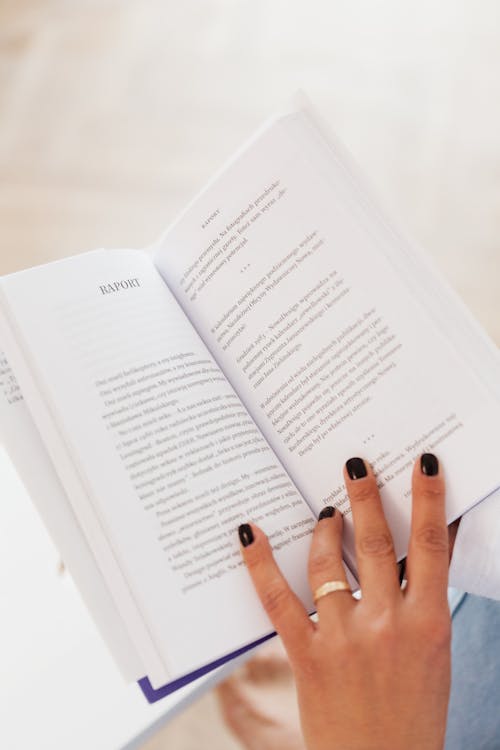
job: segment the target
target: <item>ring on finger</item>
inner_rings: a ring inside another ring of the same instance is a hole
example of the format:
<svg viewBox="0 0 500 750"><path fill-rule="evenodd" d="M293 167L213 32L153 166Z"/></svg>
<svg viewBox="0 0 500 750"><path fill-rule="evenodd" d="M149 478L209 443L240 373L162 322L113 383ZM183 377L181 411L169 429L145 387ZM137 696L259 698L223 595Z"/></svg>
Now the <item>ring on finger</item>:
<svg viewBox="0 0 500 750"><path fill-rule="evenodd" d="M349 584L344 580L337 580L333 581L328 581L323 584L316 589L314 593L314 603L317 604L320 599L330 594L338 591L342 591L346 590L352 593L352 590Z"/></svg>

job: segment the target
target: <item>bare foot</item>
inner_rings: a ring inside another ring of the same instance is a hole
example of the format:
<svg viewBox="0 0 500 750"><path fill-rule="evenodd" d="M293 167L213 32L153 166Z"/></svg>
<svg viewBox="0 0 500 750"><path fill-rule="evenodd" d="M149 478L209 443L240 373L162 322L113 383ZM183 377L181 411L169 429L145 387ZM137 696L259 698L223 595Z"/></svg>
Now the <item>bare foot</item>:
<svg viewBox="0 0 500 750"><path fill-rule="evenodd" d="M286 655L279 639L275 638L270 645L260 649L250 661L230 678L218 687L217 692L222 714L227 725L246 750L305 750L300 727L294 680Z"/></svg>

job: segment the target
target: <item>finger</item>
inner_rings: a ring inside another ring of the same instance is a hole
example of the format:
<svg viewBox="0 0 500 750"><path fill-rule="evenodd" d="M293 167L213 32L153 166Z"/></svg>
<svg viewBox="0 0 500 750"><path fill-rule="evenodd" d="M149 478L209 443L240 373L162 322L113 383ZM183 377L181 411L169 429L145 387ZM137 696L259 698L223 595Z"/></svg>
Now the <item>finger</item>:
<svg viewBox="0 0 500 750"><path fill-rule="evenodd" d="M264 608L275 629L279 634L287 651L291 658L303 652L307 646L315 629L304 607L299 599L289 586L274 559L272 551L266 535L256 525L244 524L238 528L243 556L257 593Z"/></svg>
<svg viewBox="0 0 500 750"><path fill-rule="evenodd" d="M384 608L401 597L397 567L392 536L385 517L375 477L369 465L360 458L351 458L344 467L344 476L347 490L351 503L353 518L357 561L363 600L378 608Z"/></svg>
<svg viewBox="0 0 500 750"><path fill-rule="evenodd" d="M329 581L347 581L342 559L342 515L330 505L321 511L318 522L314 531L309 558L308 570L311 589L314 593L320 586ZM333 592L321 598L316 604L320 622L329 627L355 605L350 590Z"/></svg>
<svg viewBox="0 0 500 750"><path fill-rule="evenodd" d="M449 557L449 563L451 564L454 546L460 523L461 517L455 520L455 521L448 525L448 535ZM407 560L405 556L398 564L399 574L399 582L402 586L403 581L407 581L406 570L406 562Z"/></svg>
<svg viewBox="0 0 500 750"><path fill-rule="evenodd" d="M449 553L448 533L445 510L445 483L437 458L432 454L423 454L415 463L412 481L412 512L411 531L407 566L408 570L408 582L407 595L419 599L427 605L431 603L441 604L447 600Z"/></svg>

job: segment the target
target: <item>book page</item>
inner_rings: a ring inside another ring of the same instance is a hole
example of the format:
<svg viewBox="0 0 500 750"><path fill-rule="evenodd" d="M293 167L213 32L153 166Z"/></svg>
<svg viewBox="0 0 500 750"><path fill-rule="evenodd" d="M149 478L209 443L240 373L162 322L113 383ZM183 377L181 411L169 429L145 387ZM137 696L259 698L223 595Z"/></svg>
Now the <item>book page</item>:
<svg viewBox="0 0 500 750"><path fill-rule="evenodd" d="M87 491L88 497L154 646L170 678L189 672L270 632L270 625L255 595L242 562L237 535L238 523L256 517L266 530L292 586L310 607L305 563L314 517L145 253L131 251L99 251L2 279L1 286L4 306L42 394ZM167 681L157 670L151 681L155 687ZM31 411L38 413L36 398L32 396Z"/></svg>
<svg viewBox="0 0 500 750"><path fill-rule="evenodd" d="M156 252L156 264L293 479L316 513L325 503L337 506L346 516L346 559L354 566L353 526L342 478L342 465L350 456L361 455L374 466L399 558L406 553L410 518L410 475L417 454L431 449L441 458L448 482L447 514L450 521L500 485L500 472L495 450L499 437L499 403L419 298L419 283L409 283L403 272L405 252L370 211L339 160L330 150L304 114L298 113L276 119L219 175L166 234ZM470 468L481 464L480 474Z"/></svg>
<svg viewBox="0 0 500 750"><path fill-rule="evenodd" d="M0 349L0 439L26 488L66 566L119 668L127 681L136 681L144 676L145 670L123 624L97 564L78 522L23 398L20 387L4 353ZM10 502L7 496L2 502Z"/></svg>

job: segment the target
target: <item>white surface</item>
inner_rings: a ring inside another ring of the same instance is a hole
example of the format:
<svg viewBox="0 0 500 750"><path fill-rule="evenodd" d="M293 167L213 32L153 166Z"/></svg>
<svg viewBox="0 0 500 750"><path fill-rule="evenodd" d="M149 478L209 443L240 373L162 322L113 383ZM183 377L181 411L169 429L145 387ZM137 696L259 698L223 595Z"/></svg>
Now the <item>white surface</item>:
<svg viewBox="0 0 500 750"><path fill-rule="evenodd" d="M0 588L2 595L0 634L0 747L5 750L118 750L141 734L168 712L182 698L181 694L150 707L136 684L126 685L109 655L68 575L58 573L59 558L4 450L0 447Z"/></svg>

